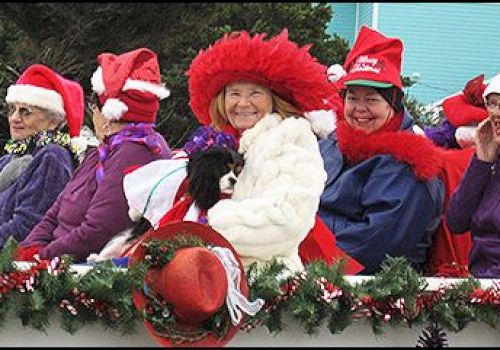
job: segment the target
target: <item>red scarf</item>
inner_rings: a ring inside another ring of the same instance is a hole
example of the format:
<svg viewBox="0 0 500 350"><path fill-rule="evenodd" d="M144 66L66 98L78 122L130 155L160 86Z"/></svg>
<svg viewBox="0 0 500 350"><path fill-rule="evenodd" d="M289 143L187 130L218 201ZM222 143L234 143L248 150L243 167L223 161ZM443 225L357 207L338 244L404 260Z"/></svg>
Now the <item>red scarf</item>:
<svg viewBox="0 0 500 350"><path fill-rule="evenodd" d="M340 149L343 155L351 162L356 163L381 154L389 154L399 161L406 163L411 167L416 177L421 180L429 180L438 175L442 167L439 149L427 138L404 130L400 130L400 126L403 118L402 113L393 118L380 129L369 134L362 130L354 129L348 125L345 119L338 120L336 131Z"/></svg>

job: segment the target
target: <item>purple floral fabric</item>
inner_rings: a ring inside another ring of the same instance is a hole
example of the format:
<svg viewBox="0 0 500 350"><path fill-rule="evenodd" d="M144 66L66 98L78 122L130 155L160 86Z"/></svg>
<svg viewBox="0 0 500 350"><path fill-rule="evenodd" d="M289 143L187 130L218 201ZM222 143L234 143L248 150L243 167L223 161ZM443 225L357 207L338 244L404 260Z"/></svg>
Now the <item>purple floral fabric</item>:
<svg viewBox="0 0 500 350"><path fill-rule="evenodd" d="M208 126L199 126L195 131L190 137L182 149L188 154L189 158L193 155L210 147L215 146L226 148L229 148L236 151L238 147L236 139L231 135L222 131L215 131L212 127Z"/></svg>

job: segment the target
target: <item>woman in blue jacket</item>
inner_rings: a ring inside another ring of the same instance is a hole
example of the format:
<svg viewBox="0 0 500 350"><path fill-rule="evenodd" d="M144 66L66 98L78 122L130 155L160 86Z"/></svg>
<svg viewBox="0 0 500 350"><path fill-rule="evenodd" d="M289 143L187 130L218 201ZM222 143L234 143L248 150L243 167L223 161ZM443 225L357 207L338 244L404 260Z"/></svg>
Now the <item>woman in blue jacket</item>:
<svg viewBox="0 0 500 350"><path fill-rule="evenodd" d="M443 183L437 178L440 169L440 158L436 149L429 140L412 132L413 123L409 114L404 111L402 100L403 96L400 75L402 43L399 39L389 38L374 30L363 27L352 50L347 57L344 66L346 73L339 82L344 103L344 114L338 116L337 129L328 139L320 141L320 149L328 176L320 202L319 215L336 237L338 246L366 266L362 274L370 274L378 271L386 256L404 256L416 269L423 270L428 250L432 243L432 236L441 221L444 193Z"/></svg>

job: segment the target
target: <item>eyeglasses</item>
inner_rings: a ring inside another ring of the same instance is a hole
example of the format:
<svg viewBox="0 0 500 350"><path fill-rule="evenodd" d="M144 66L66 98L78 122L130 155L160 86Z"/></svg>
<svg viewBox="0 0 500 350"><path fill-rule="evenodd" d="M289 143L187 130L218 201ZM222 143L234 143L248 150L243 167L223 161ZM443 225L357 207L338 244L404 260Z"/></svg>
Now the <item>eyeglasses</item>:
<svg viewBox="0 0 500 350"><path fill-rule="evenodd" d="M9 104L8 107L8 114L7 114L9 118L13 116L13 115L17 113L22 120L25 121L32 117L34 115L38 112L42 111L41 110L36 108L23 106L19 107L13 104Z"/></svg>
<svg viewBox="0 0 500 350"><path fill-rule="evenodd" d="M500 104L496 104L492 102L487 102L485 105L488 110L493 111L497 109L500 109Z"/></svg>

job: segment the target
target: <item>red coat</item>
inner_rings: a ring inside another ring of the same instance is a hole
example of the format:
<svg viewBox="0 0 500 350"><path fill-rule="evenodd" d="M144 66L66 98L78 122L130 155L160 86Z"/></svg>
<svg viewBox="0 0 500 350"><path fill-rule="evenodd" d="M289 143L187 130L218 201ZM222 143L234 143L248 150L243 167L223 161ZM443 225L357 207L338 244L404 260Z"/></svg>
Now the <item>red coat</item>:
<svg viewBox="0 0 500 350"><path fill-rule="evenodd" d="M453 234L446 225L446 219L445 214L448 202L454 190L458 186L474 152L473 148L459 150L442 150L443 165L440 177L444 183L446 192L445 197L442 223L437 230L434 243L432 247L428 261L428 271L431 275L449 277L465 277L469 275L469 257L472 246L472 240L470 231L460 234Z"/></svg>

